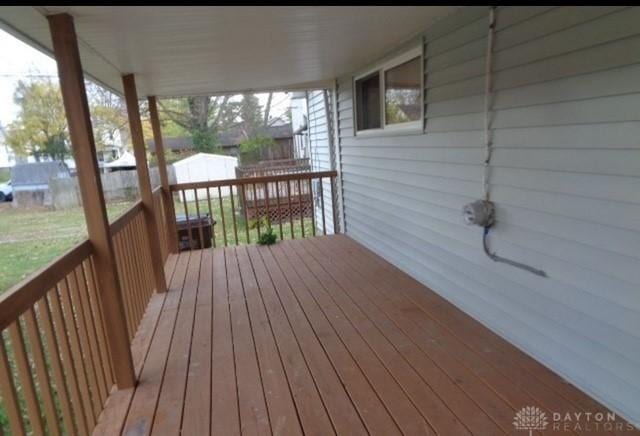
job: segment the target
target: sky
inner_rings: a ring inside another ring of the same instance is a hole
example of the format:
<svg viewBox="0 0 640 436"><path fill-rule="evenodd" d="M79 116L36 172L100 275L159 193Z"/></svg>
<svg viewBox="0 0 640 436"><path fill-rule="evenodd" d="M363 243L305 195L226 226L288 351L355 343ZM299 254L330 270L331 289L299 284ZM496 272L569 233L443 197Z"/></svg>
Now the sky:
<svg viewBox="0 0 640 436"><path fill-rule="evenodd" d="M57 80L57 70L55 62L51 58L17 39L7 32L0 30L0 125L5 126L11 122L16 115L18 109L13 102L13 94L16 83L19 79L32 74L39 74L50 75Z"/></svg>

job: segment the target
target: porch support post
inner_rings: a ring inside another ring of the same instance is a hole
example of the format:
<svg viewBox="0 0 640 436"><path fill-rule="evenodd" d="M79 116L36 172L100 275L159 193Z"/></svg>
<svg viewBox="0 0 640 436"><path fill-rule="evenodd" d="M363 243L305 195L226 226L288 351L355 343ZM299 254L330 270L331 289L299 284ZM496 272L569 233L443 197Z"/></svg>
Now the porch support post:
<svg viewBox="0 0 640 436"><path fill-rule="evenodd" d="M126 104L130 127L131 135L136 162L140 193L142 201L147 230L152 262L155 288L158 293L166 292L167 288L164 271L164 264L161 254L158 229L156 224L152 192L141 121L134 75L130 74L122 76Z"/></svg>
<svg viewBox="0 0 640 436"><path fill-rule="evenodd" d="M172 253L178 253L178 237L175 216L174 205L169 183L161 127L158 114L156 96L149 96L148 99L150 118L154 138L155 148L164 199L166 222L168 238L169 251Z"/></svg>
<svg viewBox="0 0 640 436"><path fill-rule="evenodd" d="M127 332L123 300L118 275L96 155L95 145L76 35L72 16L68 14L56 14L48 17L63 99L76 165L89 239L94 250L93 254L101 304L105 322L108 327L106 331L109 348L118 388L123 389L133 387L136 381Z"/></svg>

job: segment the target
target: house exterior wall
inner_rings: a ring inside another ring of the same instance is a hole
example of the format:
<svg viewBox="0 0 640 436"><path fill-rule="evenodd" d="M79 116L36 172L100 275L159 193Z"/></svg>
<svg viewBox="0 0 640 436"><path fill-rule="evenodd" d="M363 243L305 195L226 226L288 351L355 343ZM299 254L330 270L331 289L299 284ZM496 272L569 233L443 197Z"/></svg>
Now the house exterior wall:
<svg viewBox="0 0 640 436"><path fill-rule="evenodd" d="M635 423L640 421L640 79L640 7L502 7L497 9L493 70L493 89L491 197L497 207L497 222L489 242L497 253L546 270L548 279L488 259L482 251L482 229L462 224L461 206L482 196L484 69L488 27L488 8L464 8L390 54L389 58L424 41L426 122L422 132L354 137L352 79L373 66L368 65L337 81L337 109L345 224L347 234L392 262L556 372Z"/></svg>
<svg viewBox="0 0 640 436"><path fill-rule="evenodd" d="M330 134L331 136L330 117L331 106L329 101L325 101L325 90L316 90L308 92L308 133L310 153L310 158L312 171L326 171L335 169L335 164L332 160ZM324 179L322 183L322 192L324 199L325 210L324 215L327 234L334 234L333 211L331 197L331 183L329 179ZM316 202L315 215L315 219L317 230L323 232L322 223L322 212L321 203ZM319 193L320 187L315 185L314 189Z"/></svg>

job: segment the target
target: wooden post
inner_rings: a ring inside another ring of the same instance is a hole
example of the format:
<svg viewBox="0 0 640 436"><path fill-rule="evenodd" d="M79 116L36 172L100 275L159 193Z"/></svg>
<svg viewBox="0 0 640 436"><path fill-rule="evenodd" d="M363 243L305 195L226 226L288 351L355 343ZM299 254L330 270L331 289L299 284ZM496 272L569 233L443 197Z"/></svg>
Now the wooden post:
<svg viewBox="0 0 640 436"><path fill-rule="evenodd" d="M169 184L162 134L157 108L156 96L148 96L149 110L155 145L155 151L157 159L164 200L165 211L169 250L172 253L178 253L178 238L173 198Z"/></svg>
<svg viewBox="0 0 640 436"><path fill-rule="evenodd" d="M133 387L136 382L129 342L126 329L124 307L119 281L96 155L95 145L76 35L72 16L68 14L57 14L48 17L63 99L77 169L77 173L87 225L88 235L94 251L94 261L105 323L109 348L118 388L123 389Z"/></svg>
<svg viewBox="0 0 640 436"><path fill-rule="evenodd" d="M161 254L158 230L154 214L153 198L143 134L134 75L129 74L123 76L123 82L125 98L132 140L136 162L140 193L143 205L145 219L151 253L155 287L157 292L166 292L167 288L164 270L164 264Z"/></svg>

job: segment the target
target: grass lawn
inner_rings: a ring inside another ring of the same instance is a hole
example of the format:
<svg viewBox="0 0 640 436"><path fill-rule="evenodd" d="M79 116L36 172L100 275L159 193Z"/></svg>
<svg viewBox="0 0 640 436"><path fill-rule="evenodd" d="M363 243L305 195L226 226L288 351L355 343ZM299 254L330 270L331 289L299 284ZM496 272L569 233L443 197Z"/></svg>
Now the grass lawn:
<svg viewBox="0 0 640 436"><path fill-rule="evenodd" d="M0 207L0 284L0 294L46 264L50 262L86 237L86 225L82 208L53 211L43 208L15 209L8 202ZM227 245L236 245L236 233L233 226L233 216L235 216L238 244L247 244L247 229L243 215L235 203L236 211L232 211L230 197L222 199L222 209L217 198L211 198L211 210L206 199L199 199L200 215L210 214L216 221L214 228L216 246L223 246L225 233ZM282 222L282 239L303 238L300 217L294 217L292 226L289 221ZM112 221L129 208L132 203L122 202L107 205L108 219ZM257 243L259 235L257 223L250 219L249 228L249 243ZM307 237L313 235L313 225L310 217L304 217L304 232ZM190 217L196 216L196 202L188 202L187 207ZM177 214L184 214L184 204L176 201L174 205ZM280 239L280 223L271 223L279 241ZM261 234L266 229L263 223L260 229ZM224 214L224 232L223 227L221 209Z"/></svg>
<svg viewBox="0 0 640 436"><path fill-rule="evenodd" d="M77 208L55 211L42 208L24 209L15 209L7 202L0 210L0 277L0 293L17 283L33 272L45 265L86 237L86 225L82 208ZM110 222L116 218L129 207L132 203L115 203L107 205Z"/></svg>

